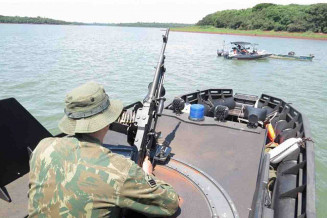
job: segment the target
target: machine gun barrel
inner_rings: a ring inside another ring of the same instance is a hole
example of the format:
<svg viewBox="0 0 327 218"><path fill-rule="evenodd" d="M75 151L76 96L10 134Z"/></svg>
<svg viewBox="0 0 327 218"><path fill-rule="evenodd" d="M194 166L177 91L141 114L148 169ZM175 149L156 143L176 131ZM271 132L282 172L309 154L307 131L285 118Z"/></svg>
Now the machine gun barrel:
<svg viewBox="0 0 327 218"><path fill-rule="evenodd" d="M165 57L164 53L165 53L166 46L168 39L169 32L169 28L168 28L165 35L163 35L163 43L159 59L156 69L152 84L147 101L150 103L151 101L155 100L156 95L156 91L158 91L160 94L161 89L158 89L158 85L162 76L163 76L164 70L164 61ZM161 88L160 86L159 88Z"/></svg>

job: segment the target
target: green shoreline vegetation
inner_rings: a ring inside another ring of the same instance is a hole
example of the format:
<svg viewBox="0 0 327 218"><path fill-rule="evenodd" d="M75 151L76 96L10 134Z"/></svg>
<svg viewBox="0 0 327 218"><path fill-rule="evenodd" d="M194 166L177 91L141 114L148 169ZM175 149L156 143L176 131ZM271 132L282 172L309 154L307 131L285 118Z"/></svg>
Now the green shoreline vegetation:
<svg viewBox="0 0 327 218"><path fill-rule="evenodd" d="M207 15L194 26L182 28L173 28L172 31L201 32L227 34L259 35L264 36L287 37L313 38L316 39L327 39L327 4L323 3L308 5L298 5L294 4L286 5L279 5L268 3L263 3L257 5L252 8L237 10L230 10L218 11L212 14Z"/></svg>
<svg viewBox="0 0 327 218"><path fill-rule="evenodd" d="M70 22L59 20L52 19L48 18L38 17L30 17L8 16L4 16L0 15L0 24L2 23L17 24L41 24L62 25L83 25L104 26L112 26L133 27L154 27L165 28L169 27L174 28L178 28L182 27L191 26L191 24L171 23L162 23L152 22L148 23L144 22L130 23L92 23L74 22Z"/></svg>
<svg viewBox="0 0 327 218"><path fill-rule="evenodd" d="M224 28L217 28L213 26L198 26L197 25L193 26L176 28L171 28L171 31L182 32L191 32L202 33L223 34L239 35L260 36L264 36L292 38L296 38L319 39L327 40L327 34L321 33L315 33L311 31L303 32L294 32L278 31L270 30L272 31L256 30L239 30Z"/></svg>
<svg viewBox="0 0 327 218"><path fill-rule="evenodd" d="M286 5L279 5L268 3L262 3L251 8L239 10L228 10L220 11L207 15L196 24L200 26L209 25L219 28L224 28L244 30L256 30L258 29L266 31L272 31L270 30L279 31L298 32L313 31L311 32L327 33L327 4L323 3L308 5L298 5L294 4Z"/></svg>
<svg viewBox="0 0 327 218"><path fill-rule="evenodd" d="M112 24L110 25L117 26L134 27L151 27L168 28L181 28L185 27L192 26L192 24L172 23L158 23L154 22L150 23L140 22L136 22L138 23L124 23Z"/></svg>
<svg viewBox="0 0 327 218"><path fill-rule="evenodd" d="M106 26L139 27L155 27L164 28L171 27L172 31L197 32L223 34L233 34L259 36L285 37L296 38L321 39L327 40L327 3L322 3L307 5L299 5L295 4L285 5L278 5L270 3L262 3L250 8L238 10L230 10L218 11L212 14L207 15L196 24L164 23L158 23L154 22L150 23L143 22L131 23L93 23L71 22L64 21L47 18L39 17L0 16L0 23L31 24L43 24L66 25L83 25Z"/></svg>
<svg viewBox="0 0 327 218"><path fill-rule="evenodd" d="M39 17L28 17L10 16L4 16L0 15L0 23L4 23L21 24L44 24L63 25L83 25L83 23L79 22L69 22L58 20L47 18Z"/></svg>

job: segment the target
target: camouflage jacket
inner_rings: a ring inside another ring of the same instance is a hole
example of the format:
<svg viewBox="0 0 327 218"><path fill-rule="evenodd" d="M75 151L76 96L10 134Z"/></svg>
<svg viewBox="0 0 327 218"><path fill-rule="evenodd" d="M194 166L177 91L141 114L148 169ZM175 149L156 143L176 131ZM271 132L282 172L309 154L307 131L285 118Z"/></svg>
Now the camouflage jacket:
<svg viewBox="0 0 327 218"><path fill-rule="evenodd" d="M178 196L171 186L157 179L153 176L148 175L138 166L134 162L103 147L97 139L85 135L81 137L47 138L42 140L34 150L30 163L30 179L29 200L28 207L29 217L116 217L120 216L121 208L127 208L150 215L161 216L169 216L175 213L178 207Z"/></svg>

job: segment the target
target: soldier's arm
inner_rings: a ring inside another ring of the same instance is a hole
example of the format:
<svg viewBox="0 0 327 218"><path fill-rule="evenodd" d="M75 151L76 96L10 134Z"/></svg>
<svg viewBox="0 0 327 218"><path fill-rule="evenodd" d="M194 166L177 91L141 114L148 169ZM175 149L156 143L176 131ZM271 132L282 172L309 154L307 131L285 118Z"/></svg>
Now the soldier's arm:
<svg viewBox="0 0 327 218"><path fill-rule="evenodd" d="M171 216L177 211L178 207L178 195L170 185L147 174L139 167L135 164L133 164L129 170L128 175L120 191L118 206L122 208L127 208L150 215L161 216Z"/></svg>

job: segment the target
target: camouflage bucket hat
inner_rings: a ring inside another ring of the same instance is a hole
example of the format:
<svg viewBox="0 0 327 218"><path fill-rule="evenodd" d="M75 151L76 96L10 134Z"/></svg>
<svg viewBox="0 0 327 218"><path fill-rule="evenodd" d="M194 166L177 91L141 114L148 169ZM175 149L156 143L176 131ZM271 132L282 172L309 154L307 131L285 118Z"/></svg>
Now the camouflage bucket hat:
<svg viewBox="0 0 327 218"><path fill-rule="evenodd" d="M69 93L67 95L65 101L65 114L59 123L59 129L63 132L69 135L73 135L76 133L90 133L95 132L103 128L117 119L121 113L123 108L122 101L109 99L109 96L105 92L104 88L98 84L94 82L89 82L74 89Z"/></svg>

